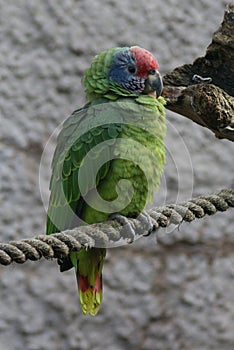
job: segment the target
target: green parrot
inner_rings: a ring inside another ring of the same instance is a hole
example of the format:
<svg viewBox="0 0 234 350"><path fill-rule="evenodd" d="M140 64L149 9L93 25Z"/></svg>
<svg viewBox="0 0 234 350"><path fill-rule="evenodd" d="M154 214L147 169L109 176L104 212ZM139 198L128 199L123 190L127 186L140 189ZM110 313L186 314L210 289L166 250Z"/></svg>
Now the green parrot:
<svg viewBox="0 0 234 350"><path fill-rule="evenodd" d="M165 101L161 95L162 89L162 80L158 70L158 63L156 59L149 51L137 46L112 48L104 51L95 57L91 65L87 70L83 80L88 102L84 107L73 112L71 116L64 122L63 127L58 137L57 144L52 164L52 175L50 185L51 192L47 218L47 234L51 234L81 225L103 222L116 215L134 218L138 216L153 198L154 190L158 188L165 161L165 153L164 140L166 132ZM90 248L84 246L79 252L72 252L68 258L59 263L62 272L74 266L76 273L81 307L84 314L96 315L102 301L102 273L103 263L106 253L106 247L101 245Z"/></svg>

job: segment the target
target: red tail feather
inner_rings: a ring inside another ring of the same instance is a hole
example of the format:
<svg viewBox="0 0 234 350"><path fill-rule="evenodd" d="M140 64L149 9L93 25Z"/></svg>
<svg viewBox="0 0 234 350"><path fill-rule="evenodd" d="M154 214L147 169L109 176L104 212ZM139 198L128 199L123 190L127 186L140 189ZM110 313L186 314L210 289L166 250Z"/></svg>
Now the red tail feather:
<svg viewBox="0 0 234 350"><path fill-rule="evenodd" d="M95 284L96 285L92 286L90 284L88 278L88 276L83 276L78 273L77 274L77 280L79 289L81 292L85 292L88 290L89 290L93 292L101 292L102 290L102 276L99 276L97 272Z"/></svg>

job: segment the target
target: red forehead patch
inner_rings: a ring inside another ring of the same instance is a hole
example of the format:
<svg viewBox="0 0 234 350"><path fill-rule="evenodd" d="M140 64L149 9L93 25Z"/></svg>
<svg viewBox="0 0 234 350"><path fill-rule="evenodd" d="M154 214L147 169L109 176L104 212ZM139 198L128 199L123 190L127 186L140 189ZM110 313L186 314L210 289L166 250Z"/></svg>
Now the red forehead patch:
<svg viewBox="0 0 234 350"><path fill-rule="evenodd" d="M148 72L151 70L156 69L158 69L159 66L157 61L155 57L152 54L152 53L147 50L137 46L134 46L130 48L130 50L133 54L136 60L138 69L138 76L145 78L148 76Z"/></svg>

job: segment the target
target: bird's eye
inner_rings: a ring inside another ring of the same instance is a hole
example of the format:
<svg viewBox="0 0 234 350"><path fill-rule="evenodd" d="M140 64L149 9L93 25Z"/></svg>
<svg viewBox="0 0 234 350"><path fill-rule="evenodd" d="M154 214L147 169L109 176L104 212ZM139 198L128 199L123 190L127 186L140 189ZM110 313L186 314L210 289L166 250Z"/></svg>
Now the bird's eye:
<svg viewBox="0 0 234 350"><path fill-rule="evenodd" d="M128 72L132 74L136 73L136 67L132 66L129 66L128 68Z"/></svg>
<svg viewBox="0 0 234 350"><path fill-rule="evenodd" d="M150 76L151 75L155 75L156 73L156 69L153 69L149 71Z"/></svg>

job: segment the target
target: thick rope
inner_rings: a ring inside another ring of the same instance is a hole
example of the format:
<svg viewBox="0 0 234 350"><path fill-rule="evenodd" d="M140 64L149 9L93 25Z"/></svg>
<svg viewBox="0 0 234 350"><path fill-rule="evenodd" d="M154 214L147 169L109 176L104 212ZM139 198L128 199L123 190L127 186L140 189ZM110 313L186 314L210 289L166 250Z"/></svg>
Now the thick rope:
<svg viewBox="0 0 234 350"><path fill-rule="evenodd" d="M121 239L128 239L129 243L134 240L131 235L133 231L137 235L146 236L160 227L166 227L172 224L179 224L185 221L190 222L197 218L202 218L206 215L212 215L219 211L222 212L234 206L234 189L223 190L218 193L204 196L200 196L183 203L167 205L163 207L150 209L135 219L130 219L120 216L113 220L91 225L78 227L73 229L50 235L41 235L19 241L12 241L8 243L0 243L0 264L4 265L8 265L14 262L21 264L28 260L36 261L43 257L47 259L62 259L69 255L70 251L79 251L82 247L107 246L111 242L117 242Z"/></svg>

